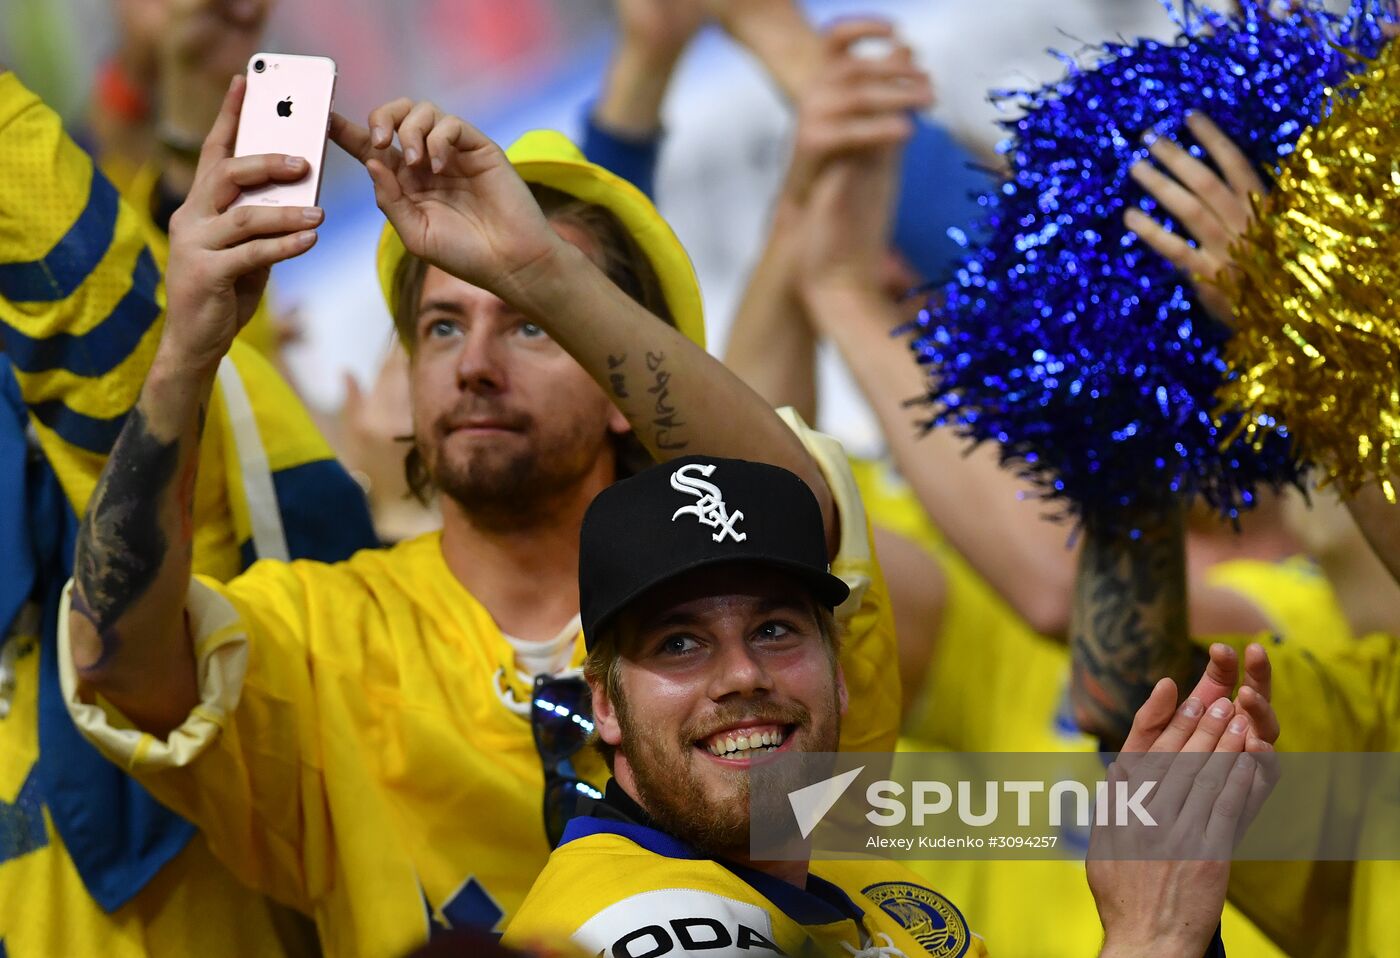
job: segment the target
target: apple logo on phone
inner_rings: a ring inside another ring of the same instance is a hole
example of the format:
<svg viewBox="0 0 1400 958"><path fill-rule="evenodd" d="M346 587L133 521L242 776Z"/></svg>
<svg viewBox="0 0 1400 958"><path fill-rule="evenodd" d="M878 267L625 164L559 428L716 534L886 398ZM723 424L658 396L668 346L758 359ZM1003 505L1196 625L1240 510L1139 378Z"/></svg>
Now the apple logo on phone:
<svg viewBox="0 0 1400 958"><path fill-rule="evenodd" d="M276 108L277 114L281 117L290 117L292 113L292 99L289 97L277 103Z"/></svg>

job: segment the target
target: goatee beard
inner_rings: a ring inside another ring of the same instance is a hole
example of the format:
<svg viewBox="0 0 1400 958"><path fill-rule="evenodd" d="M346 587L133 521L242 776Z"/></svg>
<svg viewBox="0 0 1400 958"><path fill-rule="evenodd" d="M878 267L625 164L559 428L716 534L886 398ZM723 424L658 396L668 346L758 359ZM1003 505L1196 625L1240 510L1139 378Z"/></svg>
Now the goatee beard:
<svg viewBox="0 0 1400 958"><path fill-rule="evenodd" d="M731 792L719 797L707 792L694 763L705 761L693 744L707 729L688 729L681 731L679 759L654 735L636 724L622 699L616 703L626 758L634 780L638 800L660 829L714 859L747 860L750 844L750 778L748 770L735 770L727 778L734 784ZM836 751L839 739L839 703L834 696L830 709L816 719L800 704L758 707L748 704L724 710L706 720L708 730L740 723L794 726L790 735L807 737L806 751Z"/></svg>
<svg viewBox="0 0 1400 958"><path fill-rule="evenodd" d="M585 448L583 443L576 441L554 451L546 464L532 446L516 451L493 449L470 450L468 456L450 460L438 450L440 456L430 459L420 447L433 484L440 493L455 504L474 527L497 534L524 531L548 525L556 521L557 505L568 502L594 466L599 450Z"/></svg>

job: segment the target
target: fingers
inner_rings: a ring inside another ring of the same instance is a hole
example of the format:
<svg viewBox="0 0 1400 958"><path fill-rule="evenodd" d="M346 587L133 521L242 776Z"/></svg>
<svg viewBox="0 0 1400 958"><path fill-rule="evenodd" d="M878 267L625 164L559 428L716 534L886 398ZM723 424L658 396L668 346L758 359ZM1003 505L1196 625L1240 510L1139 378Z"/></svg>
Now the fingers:
<svg viewBox="0 0 1400 958"><path fill-rule="evenodd" d="M844 90L840 96L833 98L831 113L838 115L852 115L910 111L925 109L933 103L932 84L926 75L919 73L907 83L893 84L887 81L867 81Z"/></svg>
<svg viewBox="0 0 1400 958"><path fill-rule="evenodd" d="M1172 753L1162 752L1152 755L1151 768L1159 774L1159 784L1148 803L1153 814L1161 819L1173 819L1182 812L1183 807L1211 756L1221 747L1234 752L1242 751L1248 726L1247 720L1232 728L1233 707L1228 699L1222 698L1211 705L1200 718L1195 729L1165 770L1163 763Z"/></svg>
<svg viewBox="0 0 1400 958"><path fill-rule="evenodd" d="M353 122L338 113L332 112L329 134L332 141L348 154L363 163L369 158L375 148L372 143L369 129Z"/></svg>
<svg viewBox="0 0 1400 958"><path fill-rule="evenodd" d="M1212 704L1201 717L1199 723L1182 748L1181 752L1201 753L1214 751L1235 717L1235 709L1229 697L1221 697ZM1243 731L1241 731L1240 746L1239 751L1243 748Z"/></svg>
<svg viewBox="0 0 1400 958"><path fill-rule="evenodd" d="M373 110L369 116L369 127L372 146L377 149L388 149L392 144L394 132L413 109L414 105L412 101L406 98L399 98Z"/></svg>
<svg viewBox="0 0 1400 958"><path fill-rule="evenodd" d="M230 211L216 219L210 226L208 241L210 249L225 249L233 247L255 237L282 235L315 228L323 220L323 211L319 208L243 206Z"/></svg>
<svg viewBox="0 0 1400 958"><path fill-rule="evenodd" d="M394 225L400 236L415 229L415 210L412 204L405 201L403 188L394 173L378 158L367 161L366 168L373 183L376 203Z"/></svg>
<svg viewBox="0 0 1400 958"><path fill-rule="evenodd" d="M463 121L453 115L440 118L430 130L424 140L426 154L430 159L430 166L434 173L441 173L450 159L458 150L460 145L465 145L470 138L469 129Z"/></svg>
<svg viewBox="0 0 1400 958"><path fill-rule="evenodd" d="M1245 686L1240 691L1237 701L1237 711L1247 717L1251 722L1255 736L1270 746L1277 741L1280 733L1280 724L1270 702L1251 687Z"/></svg>
<svg viewBox="0 0 1400 958"><path fill-rule="evenodd" d="M1251 688L1267 700L1271 700L1271 676L1272 668L1266 651L1260 643L1251 643L1245 649L1245 686Z"/></svg>
<svg viewBox="0 0 1400 958"><path fill-rule="evenodd" d="M1209 647L1207 664L1199 681L1190 694L1208 704L1223 696L1229 697L1233 696L1239 676L1238 657L1233 647L1225 643L1214 643Z"/></svg>
<svg viewBox="0 0 1400 958"><path fill-rule="evenodd" d="M227 209L243 191L276 182L294 182L306 176L310 169L308 163L304 158L282 154L261 154L227 159L220 162L191 194L199 193L197 208L213 213L220 213Z"/></svg>
<svg viewBox="0 0 1400 958"><path fill-rule="evenodd" d="M236 74L232 79L218 113L201 149L199 168L204 168L207 162L212 162L232 156L235 146L240 112L246 88L246 78L240 74Z"/></svg>
<svg viewBox="0 0 1400 958"><path fill-rule="evenodd" d="M1271 703L1272 669L1266 650L1258 643L1251 643L1245 650L1245 676L1236 700L1238 712L1248 715L1253 723L1255 736L1270 747L1277 742L1280 731L1280 724Z"/></svg>
<svg viewBox="0 0 1400 958"><path fill-rule="evenodd" d="M348 152L368 165L372 156L390 171L399 169L399 155L392 145L396 133L404 165L411 167L429 165L433 173L441 173L454 158L459 160L481 147L495 145L474 127L457 117L443 113L436 105L426 101L415 103L403 97L376 109L370 114L368 130L338 116L332 118L331 137ZM470 172L464 168L457 173Z"/></svg>
<svg viewBox="0 0 1400 958"><path fill-rule="evenodd" d="M1196 730L1205 711L1205 703L1193 694L1176 710L1170 721L1147 751L1174 753L1180 752Z"/></svg>
<svg viewBox="0 0 1400 958"><path fill-rule="evenodd" d="M1124 213L1124 225L1139 237L1152 249L1184 273L1191 276L1214 277L1219 271L1213 260L1182 237L1169 231L1139 209L1131 208Z"/></svg>
<svg viewBox="0 0 1400 958"><path fill-rule="evenodd" d="M828 68L827 78L839 85L847 85L860 82L887 83L920 82L927 80L927 74L913 62L912 49L899 43L887 55L876 58L846 57L838 60Z"/></svg>
<svg viewBox="0 0 1400 958"><path fill-rule="evenodd" d="M442 112L432 103L424 101L415 105L397 126L398 138L406 163L411 166L416 164L427 155L426 138L443 116Z"/></svg>
<svg viewBox="0 0 1400 958"><path fill-rule="evenodd" d="M232 260L235 275L246 275L260 269L266 269L279 262L296 257L310 249L316 243L317 235L314 231L308 230L285 236L251 240L223 253Z"/></svg>
<svg viewBox="0 0 1400 958"><path fill-rule="evenodd" d="M1204 832L1204 853L1211 858L1228 858L1237 837L1252 816L1248 811L1251 804L1250 799L1257 773L1257 763L1254 757L1245 753L1240 753L1223 776L1213 769L1211 779L1202 784L1200 802L1205 803L1209 792L1214 791L1209 797L1208 816ZM1198 798L1193 793L1192 802Z"/></svg>
<svg viewBox="0 0 1400 958"><path fill-rule="evenodd" d="M1162 678L1154 687L1144 703L1135 714L1131 728L1122 748L1122 753L1147 753L1176 712L1176 686L1171 678Z"/></svg>
<svg viewBox="0 0 1400 958"><path fill-rule="evenodd" d="M1247 740L1246 751L1256 762L1256 771L1247 796L1244 811L1237 826L1236 841L1240 839L1281 777L1281 769L1278 755L1270 744L1261 740L1256 736L1250 735Z"/></svg>
<svg viewBox="0 0 1400 958"><path fill-rule="evenodd" d="M1252 207L1246 200L1251 195L1263 195L1268 189L1252 163L1210 118L1203 113L1192 111L1186 115L1186 125L1196 139L1219 168L1236 197L1246 199L1242 206L1245 213L1252 219Z"/></svg>
<svg viewBox="0 0 1400 958"><path fill-rule="evenodd" d="M1200 231L1211 230L1220 232L1226 245L1246 229L1252 217L1248 188L1235 189L1233 183L1223 179L1206 164L1166 137L1155 137L1149 148L1150 154L1179 181L1193 203L1185 203L1180 216L1198 240L1207 241L1208 236ZM1221 148L1238 152L1225 136L1216 129ZM1246 178L1246 172L1235 170L1236 179ZM1166 196L1161 196L1164 205L1168 205Z"/></svg>
<svg viewBox="0 0 1400 958"><path fill-rule="evenodd" d="M912 132L912 123L899 113L873 116L859 116L847 118L839 123L827 124L815 129L809 129L802 138L801 147L804 153L812 154L824 160L834 155L868 148L893 146L908 139Z"/></svg>
<svg viewBox="0 0 1400 958"><path fill-rule="evenodd" d="M1152 813L1160 821L1168 822L1188 838L1201 834L1210 818L1212 807L1223 789L1235 756L1243 753L1249 724L1246 717L1229 715L1220 719L1221 731L1211 752L1187 751L1179 754L1149 806ZM1209 720L1218 716L1214 705L1206 716Z"/></svg>
<svg viewBox="0 0 1400 958"><path fill-rule="evenodd" d="M1178 180L1168 176L1146 161L1139 161L1130 167L1130 176L1151 196L1157 200L1198 243L1218 247L1228 247L1231 238L1223 222L1199 192L1187 187L1178 171ZM1159 158L1168 153L1168 148L1160 145L1168 141L1159 139L1152 146L1153 155ZM1184 156L1193 163L1198 162L1173 145L1169 148Z"/></svg>

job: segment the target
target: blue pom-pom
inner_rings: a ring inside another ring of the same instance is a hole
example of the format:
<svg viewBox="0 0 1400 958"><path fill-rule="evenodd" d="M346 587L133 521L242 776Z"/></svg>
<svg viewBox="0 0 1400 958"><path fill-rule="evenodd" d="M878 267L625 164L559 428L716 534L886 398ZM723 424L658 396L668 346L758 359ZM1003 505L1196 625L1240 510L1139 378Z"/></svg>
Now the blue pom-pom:
<svg viewBox="0 0 1400 958"><path fill-rule="evenodd" d="M1323 110L1330 89L1380 50L1381 0L1354 0L1346 16L1331 15L1313 3L1274 16L1248 1L1236 17L1201 10L1188 0L1175 14L1182 31L1175 42L1119 41L1104 45L1094 66L1071 66L1065 78L1021 97L1024 115L1004 123L1010 178L978 199L986 218L938 303L921 312L914 349L931 370L932 426L951 426L976 440L999 442L1003 457L1072 515L1108 517L1172 494L1201 498L1229 519L1253 504L1255 486L1298 482L1301 468L1282 433L1255 450L1244 439L1222 446L1234 422L1214 423L1215 393L1229 372L1222 353L1229 332L1209 317L1182 275L1123 226L1123 212L1132 205L1162 220L1163 212L1128 175L1129 166L1147 156L1144 134L1167 135L1202 157L1183 122L1189 110L1204 111L1261 168L1271 169Z"/></svg>

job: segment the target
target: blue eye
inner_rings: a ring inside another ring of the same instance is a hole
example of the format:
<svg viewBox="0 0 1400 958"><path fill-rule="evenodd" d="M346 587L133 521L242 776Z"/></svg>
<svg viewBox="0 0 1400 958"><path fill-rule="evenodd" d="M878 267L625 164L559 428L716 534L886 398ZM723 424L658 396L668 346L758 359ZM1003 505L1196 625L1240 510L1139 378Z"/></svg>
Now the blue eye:
<svg viewBox="0 0 1400 958"><path fill-rule="evenodd" d="M425 334L425 338L442 338L453 335L458 331L458 325L455 321L447 319L434 319L428 325Z"/></svg>
<svg viewBox="0 0 1400 958"><path fill-rule="evenodd" d="M755 634L758 639L781 639L791 636L794 631L788 624L780 621L770 621L759 627Z"/></svg>
<svg viewBox="0 0 1400 958"><path fill-rule="evenodd" d="M699 648L699 642L693 636L682 634L675 634L664 639L659 646L660 653L664 655L683 655Z"/></svg>
<svg viewBox="0 0 1400 958"><path fill-rule="evenodd" d="M526 322L521 324L518 328L521 335L526 338L546 338L548 334L538 325L530 322Z"/></svg>

